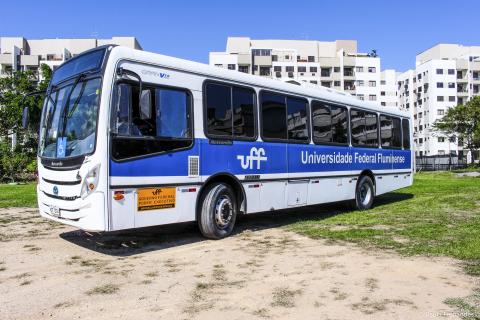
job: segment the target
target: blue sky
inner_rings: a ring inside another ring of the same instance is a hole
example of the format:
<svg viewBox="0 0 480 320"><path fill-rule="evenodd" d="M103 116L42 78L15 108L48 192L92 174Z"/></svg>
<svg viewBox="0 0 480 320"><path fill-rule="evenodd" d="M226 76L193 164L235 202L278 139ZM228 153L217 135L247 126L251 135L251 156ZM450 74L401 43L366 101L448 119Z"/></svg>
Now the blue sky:
<svg viewBox="0 0 480 320"><path fill-rule="evenodd" d="M24 1L4 0L2 4L2 15L0 21L0 36L23 36L27 38L86 37L136 36L145 50L152 51L207 63L209 51L224 51L227 36L247 36L258 39L303 39L318 40L357 39L361 53L376 49L382 60L382 69L392 68L402 71L414 67L416 54L438 43L458 43L468 45L480 45L480 29L479 24L480 0L446 1L421 0L385 1L320 1L291 0L263 1L259 0L223 1L185 1L179 0L163 1L125 0L111 1L48 1Z"/></svg>

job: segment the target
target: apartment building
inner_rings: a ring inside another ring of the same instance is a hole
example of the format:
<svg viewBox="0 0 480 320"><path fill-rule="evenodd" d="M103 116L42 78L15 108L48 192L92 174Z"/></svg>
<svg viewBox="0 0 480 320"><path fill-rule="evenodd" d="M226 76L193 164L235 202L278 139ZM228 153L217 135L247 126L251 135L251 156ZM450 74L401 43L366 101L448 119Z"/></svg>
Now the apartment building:
<svg viewBox="0 0 480 320"><path fill-rule="evenodd" d="M110 39L96 39L92 38L88 39L26 39L22 37L0 37L0 76L10 75L12 71L33 71L38 79L42 78L38 71L41 64L48 64L53 71L65 61L79 54L84 51L106 44L112 44L125 46L137 49L142 49L139 43L135 37L113 37Z"/></svg>
<svg viewBox="0 0 480 320"><path fill-rule="evenodd" d="M380 89L379 101L380 105L385 107L392 108L398 108L397 84L397 71L389 69L388 70L381 71L380 76L380 86L379 91Z"/></svg>
<svg viewBox="0 0 480 320"><path fill-rule="evenodd" d="M379 102L381 77L380 66L380 59L377 55L357 53L357 41L351 40L338 40L329 42L323 41L299 40L254 40L247 37L228 37L225 52L210 52L209 63L216 66L238 71L276 79L297 84L306 84L331 88L347 92L363 100Z"/></svg>
<svg viewBox="0 0 480 320"><path fill-rule="evenodd" d="M474 96L479 95L480 83L480 46L465 46L454 44L439 44L421 53L416 56L416 70L410 70L398 76L397 84L400 108L412 111L414 134L417 156L444 155L448 154L464 156L462 143L454 136L447 136L433 129L435 121L441 119L448 109L468 101Z"/></svg>

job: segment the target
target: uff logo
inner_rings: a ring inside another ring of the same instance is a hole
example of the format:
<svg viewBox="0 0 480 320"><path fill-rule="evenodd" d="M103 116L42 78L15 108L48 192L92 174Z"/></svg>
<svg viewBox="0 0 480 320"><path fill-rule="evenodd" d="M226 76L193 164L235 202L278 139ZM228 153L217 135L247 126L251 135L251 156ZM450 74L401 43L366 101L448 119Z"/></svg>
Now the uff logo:
<svg viewBox="0 0 480 320"><path fill-rule="evenodd" d="M252 147L250 150L250 154L246 156L242 155L238 155L237 158L240 162L242 168L245 169L252 169L254 168L254 164L256 161L256 169L260 169L261 163L261 161L267 161L268 158L265 155L265 149L261 148Z"/></svg>

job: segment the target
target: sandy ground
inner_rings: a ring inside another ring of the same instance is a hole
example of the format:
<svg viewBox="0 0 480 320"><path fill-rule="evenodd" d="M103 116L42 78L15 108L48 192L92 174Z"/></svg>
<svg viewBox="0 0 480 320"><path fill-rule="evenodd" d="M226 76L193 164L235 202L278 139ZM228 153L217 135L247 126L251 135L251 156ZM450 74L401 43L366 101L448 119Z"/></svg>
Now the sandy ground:
<svg viewBox="0 0 480 320"><path fill-rule="evenodd" d="M213 319L220 316L227 319L459 319L458 314L443 302L447 298L464 297L471 293L476 284L473 279L463 274L457 261L443 258L403 258L393 253L364 249L348 245L333 245L320 240L314 240L286 231L280 224L287 224L290 218L287 213L273 216L262 215L242 218L234 236L220 241L203 240L192 225L149 229L127 234L104 235L90 234L43 220L33 209L0 209L0 319Z"/></svg>

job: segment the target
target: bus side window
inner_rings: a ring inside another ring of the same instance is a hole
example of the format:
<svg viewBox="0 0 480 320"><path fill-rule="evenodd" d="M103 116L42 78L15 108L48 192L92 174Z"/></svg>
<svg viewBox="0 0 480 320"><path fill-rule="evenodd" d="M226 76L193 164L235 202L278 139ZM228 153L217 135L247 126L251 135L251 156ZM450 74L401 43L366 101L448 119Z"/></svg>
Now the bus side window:
<svg viewBox="0 0 480 320"><path fill-rule="evenodd" d="M323 103L316 101L312 101L312 117L313 139L314 143L322 144L323 143L328 143L332 142L332 123L331 110L329 106Z"/></svg>
<svg viewBox="0 0 480 320"><path fill-rule="evenodd" d="M400 119L395 117L385 116L387 115L380 115L381 131L381 143L382 147L391 148L401 148L402 146L401 123Z"/></svg>
<svg viewBox="0 0 480 320"><path fill-rule="evenodd" d="M362 146L366 145L365 124L365 115L364 111L357 110L351 109L350 111L351 131L352 145L357 146Z"/></svg>
<svg viewBox="0 0 480 320"><path fill-rule="evenodd" d="M285 96L277 94L266 92L262 92L261 95L262 132L262 137L266 139L276 139L287 140L286 110L286 100Z"/></svg>
<svg viewBox="0 0 480 320"><path fill-rule="evenodd" d="M344 107L335 106L331 106L330 111L331 109L332 133L332 142L338 144L344 144L344 145L348 144L348 109Z"/></svg>
<svg viewBox="0 0 480 320"><path fill-rule="evenodd" d="M410 149L410 129L409 120L407 119L402 119L402 124L403 142L403 147L405 150Z"/></svg>
<svg viewBox="0 0 480 320"><path fill-rule="evenodd" d="M308 128L309 124L307 114L307 102L306 100L289 97L287 99L287 117L288 139L290 141L308 142L309 140Z"/></svg>
<svg viewBox="0 0 480 320"><path fill-rule="evenodd" d="M205 103L206 127L205 129L206 135L214 138L241 139L247 139L252 140L255 136L255 116L254 112L255 98L255 93L252 89L214 83L207 83L205 87Z"/></svg>

